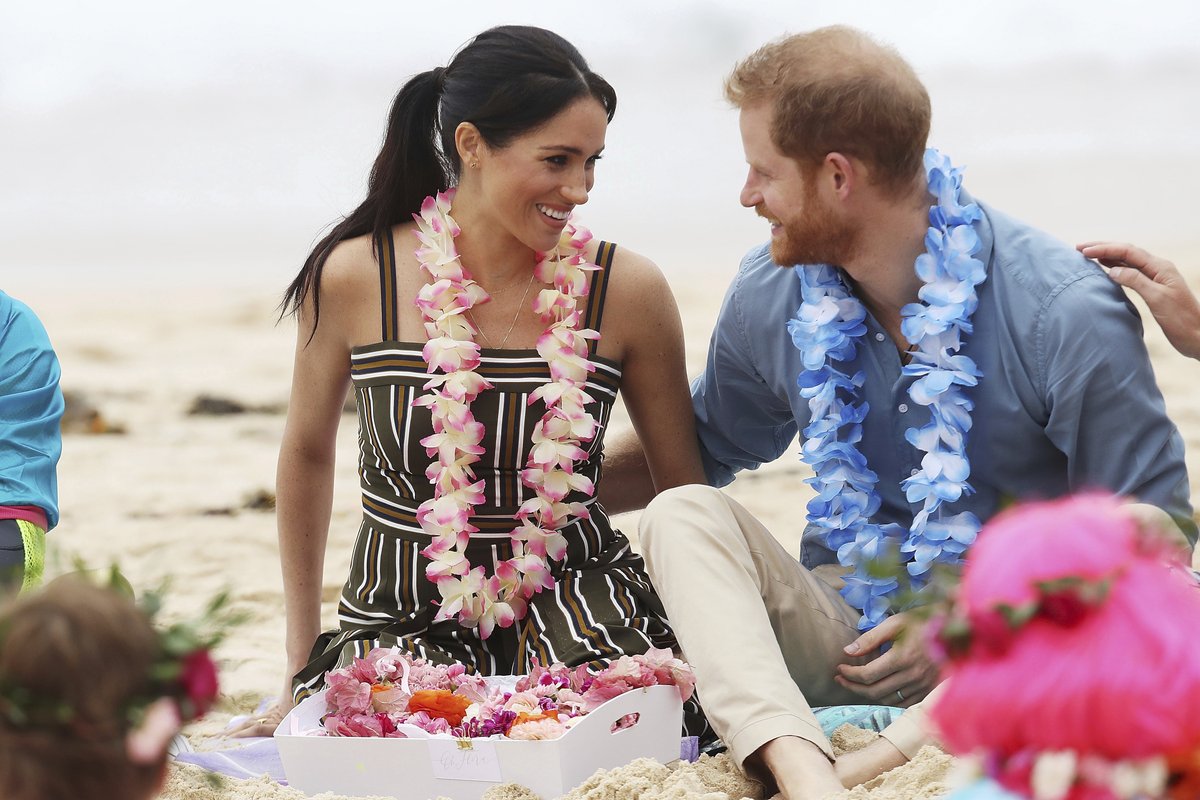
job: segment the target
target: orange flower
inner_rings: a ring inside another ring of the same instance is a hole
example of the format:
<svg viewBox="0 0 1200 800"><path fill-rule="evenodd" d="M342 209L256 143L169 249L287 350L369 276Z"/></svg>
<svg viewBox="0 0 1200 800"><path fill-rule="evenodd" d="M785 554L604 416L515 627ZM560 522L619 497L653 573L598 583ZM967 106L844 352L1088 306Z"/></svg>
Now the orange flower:
<svg viewBox="0 0 1200 800"><path fill-rule="evenodd" d="M445 690L421 690L414 693L408 702L408 710L412 713L424 711L430 716L444 719L452 726L457 726L461 724L466 711L472 702L466 698Z"/></svg>

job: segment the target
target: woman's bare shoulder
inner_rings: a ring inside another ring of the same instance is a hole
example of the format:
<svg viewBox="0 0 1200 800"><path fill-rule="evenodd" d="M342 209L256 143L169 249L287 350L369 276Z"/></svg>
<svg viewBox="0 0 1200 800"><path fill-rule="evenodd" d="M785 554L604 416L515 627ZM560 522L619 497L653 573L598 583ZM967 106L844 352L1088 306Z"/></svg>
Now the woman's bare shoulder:
<svg viewBox="0 0 1200 800"><path fill-rule="evenodd" d="M339 241L330 252L324 264L321 279L322 297L337 295L360 288L366 282L378 282L378 269L373 238L370 233Z"/></svg>
<svg viewBox="0 0 1200 800"><path fill-rule="evenodd" d="M377 296L380 276L379 254L374 235L369 233L343 240L334 246L326 260L322 274L322 300L327 292L332 295L348 294L358 296L365 289ZM408 240L413 223L403 223L393 227L393 241L397 243ZM402 264L408 255L406 248L396 247L396 257Z"/></svg>
<svg viewBox="0 0 1200 800"><path fill-rule="evenodd" d="M653 260L635 251L617 245L613 254L605 305L633 306L639 309L671 297L671 291L667 281L661 270Z"/></svg>

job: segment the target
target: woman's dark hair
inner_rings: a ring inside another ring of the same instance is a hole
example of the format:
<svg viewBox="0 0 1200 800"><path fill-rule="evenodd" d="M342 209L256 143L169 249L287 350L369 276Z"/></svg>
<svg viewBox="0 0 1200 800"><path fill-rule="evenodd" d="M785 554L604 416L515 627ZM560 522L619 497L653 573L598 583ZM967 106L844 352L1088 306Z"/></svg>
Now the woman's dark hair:
<svg viewBox="0 0 1200 800"><path fill-rule="evenodd" d="M366 199L337 225L315 246L285 294L281 307L284 314L297 312L311 292L314 301L313 333L319 318L321 272L330 253L339 242L371 232L376 256L389 228L418 212L425 198L456 183L462 165L453 139L460 122L474 123L489 146L501 149L515 138L541 126L578 99L591 96L602 104L611 122L616 106L615 90L590 68L575 47L554 32L530 26L498 26L479 34L456 54L449 64L414 76L403 86L393 101L382 148L371 169Z"/></svg>

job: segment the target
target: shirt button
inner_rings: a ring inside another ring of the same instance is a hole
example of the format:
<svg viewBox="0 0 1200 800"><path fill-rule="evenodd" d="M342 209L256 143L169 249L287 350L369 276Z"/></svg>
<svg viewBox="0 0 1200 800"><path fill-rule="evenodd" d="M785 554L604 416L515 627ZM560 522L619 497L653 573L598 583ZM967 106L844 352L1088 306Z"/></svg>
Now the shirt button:
<svg viewBox="0 0 1200 800"><path fill-rule="evenodd" d="M880 342L884 341L886 337L884 333L878 331L875 335L875 339Z"/></svg>
<svg viewBox="0 0 1200 800"><path fill-rule="evenodd" d="M906 413L909 409L909 405L902 403L898 407L898 411L901 413Z"/></svg>

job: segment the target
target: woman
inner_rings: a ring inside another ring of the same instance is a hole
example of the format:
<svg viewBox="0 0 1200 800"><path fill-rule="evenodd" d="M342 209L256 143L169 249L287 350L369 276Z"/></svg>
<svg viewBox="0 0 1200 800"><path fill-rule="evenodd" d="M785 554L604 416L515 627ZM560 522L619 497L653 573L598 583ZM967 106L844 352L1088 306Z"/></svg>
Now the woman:
<svg viewBox="0 0 1200 800"><path fill-rule="evenodd" d="M603 431L619 386L648 454L656 490L703 480L684 371L681 322L666 283L654 264L624 249L592 241L567 220L587 200L617 98L569 42L544 29L505 26L480 33L450 63L411 78L394 100L382 149L372 169L367 199L315 247L284 299L300 320L292 392L278 469L279 532L287 611L288 686L283 701L238 732L258 736L270 733L291 704L322 685L325 672L377 646L399 646L436 662L459 661L484 674L526 673L532 661L597 662L675 642L641 562L593 498L601 467ZM319 637L320 583L331 505L335 435L347 390L357 399L364 515L339 607L340 630Z"/></svg>

